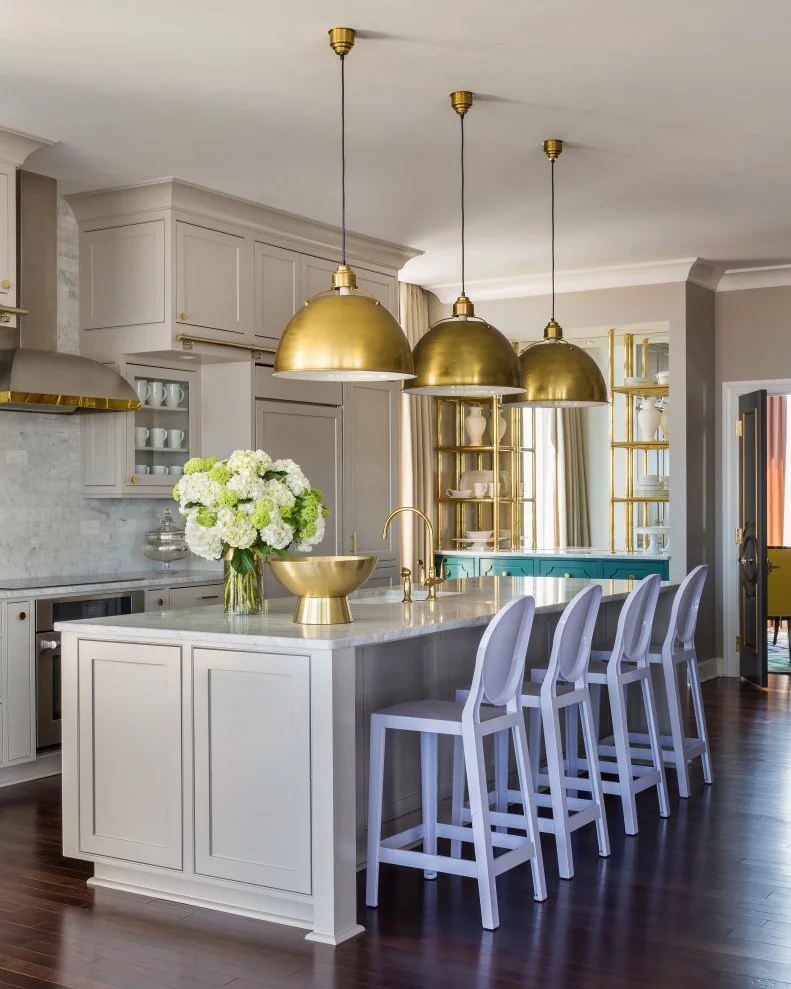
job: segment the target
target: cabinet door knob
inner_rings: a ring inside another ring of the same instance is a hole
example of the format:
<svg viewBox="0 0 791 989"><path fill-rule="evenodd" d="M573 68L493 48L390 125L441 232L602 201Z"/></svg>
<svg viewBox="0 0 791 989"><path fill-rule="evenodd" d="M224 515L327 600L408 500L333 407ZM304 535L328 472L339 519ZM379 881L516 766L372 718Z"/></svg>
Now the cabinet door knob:
<svg viewBox="0 0 791 989"><path fill-rule="evenodd" d="M160 597L157 599L157 603L159 606L163 606L165 602L164 597Z"/></svg>
<svg viewBox="0 0 791 989"><path fill-rule="evenodd" d="M568 572L565 572L563 576L565 577L563 578L570 578L571 576L572 575Z"/></svg>
<svg viewBox="0 0 791 989"><path fill-rule="evenodd" d="M132 475L130 478L130 484L135 485L138 483L138 479L136 475Z"/></svg>
<svg viewBox="0 0 791 989"><path fill-rule="evenodd" d="M189 317L187 312L182 311L179 315L179 320L184 321L188 320Z"/></svg>
<svg viewBox="0 0 791 989"><path fill-rule="evenodd" d="M27 618L27 613L24 611L20 611L18 617L20 621L25 621Z"/></svg>
<svg viewBox="0 0 791 989"><path fill-rule="evenodd" d="M2 288L7 290L11 287L11 283L9 279L3 279L1 283L0 284Z"/></svg>
<svg viewBox="0 0 791 989"><path fill-rule="evenodd" d="M628 578L630 580L634 580L636 579L635 575L631 574L630 574Z"/></svg>
<svg viewBox="0 0 791 989"><path fill-rule="evenodd" d="M505 577L509 575L508 571L507 570L503 570L501 573L501 576Z"/></svg>

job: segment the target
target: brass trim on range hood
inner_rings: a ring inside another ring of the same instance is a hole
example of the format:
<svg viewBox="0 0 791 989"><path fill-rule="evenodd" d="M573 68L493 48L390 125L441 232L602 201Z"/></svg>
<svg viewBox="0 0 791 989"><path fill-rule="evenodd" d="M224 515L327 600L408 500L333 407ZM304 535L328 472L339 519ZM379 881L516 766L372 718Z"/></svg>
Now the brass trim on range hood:
<svg viewBox="0 0 791 989"><path fill-rule="evenodd" d="M61 413L116 411L136 411L142 406L134 389L113 369L91 360L74 355L22 348L0 351L0 410Z"/></svg>

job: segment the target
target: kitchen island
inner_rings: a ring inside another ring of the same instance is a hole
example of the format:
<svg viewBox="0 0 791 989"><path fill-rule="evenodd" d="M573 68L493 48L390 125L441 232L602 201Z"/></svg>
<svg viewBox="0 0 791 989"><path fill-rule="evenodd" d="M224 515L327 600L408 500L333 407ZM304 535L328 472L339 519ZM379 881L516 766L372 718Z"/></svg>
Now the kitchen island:
<svg viewBox="0 0 791 989"><path fill-rule="evenodd" d="M220 606L62 623L63 661L63 854L95 863L90 883L306 928L310 939L334 945L364 930L357 920L355 870L364 863L369 713L384 706L419 697L451 698L457 688L469 685L477 645L489 619L515 595L533 594L537 606L527 663L546 662L554 627L565 604L591 580L485 577L443 584L437 602L401 603L399 590L361 591L351 599L354 623L334 626L303 626L292 623L293 599L269 601L265 615L227 620ZM384 819L390 829L416 822L420 811L419 752L416 739L404 737L389 746ZM619 608L632 583L602 580L603 604L596 635L600 647L612 642ZM442 784L449 784L449 750L441 751ZM664 585L659 608L668 613L672 586Z"/></svg>

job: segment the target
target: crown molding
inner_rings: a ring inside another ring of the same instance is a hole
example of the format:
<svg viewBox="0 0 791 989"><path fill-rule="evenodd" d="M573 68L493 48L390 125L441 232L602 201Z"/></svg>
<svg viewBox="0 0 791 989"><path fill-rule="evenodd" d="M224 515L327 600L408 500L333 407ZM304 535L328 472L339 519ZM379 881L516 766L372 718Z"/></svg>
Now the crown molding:
<svg viewBox="0 0 791 989"><path fill-rule="evenodd" d="M718 287L718 291L731 291L791 286L791 263L782 265L758 266L749 268L727 269L723 274Z"/></svg>
<svg viewBox="0 0 791 989"><path fill-rule="evenodd" d="M40 137L23 132L0 127L0 160L16 167L20 167L28 156L39 149L53 145L56 141Z"/></svg>
<svg viewBox="0 0 791 989"><path fill-rule="evenodd" d="M721 269L699 258L684 258L664 261L556 272L556 293L566 293L692 281L714 291L722 273ZM551 276L548 272L534 275L519 276L467 282L468 295L475 301L513 298L529 296L548 295L551 290ZM451 302L457 297L460 287L457 282L424 286L437 295L441 302Z"/></svg>

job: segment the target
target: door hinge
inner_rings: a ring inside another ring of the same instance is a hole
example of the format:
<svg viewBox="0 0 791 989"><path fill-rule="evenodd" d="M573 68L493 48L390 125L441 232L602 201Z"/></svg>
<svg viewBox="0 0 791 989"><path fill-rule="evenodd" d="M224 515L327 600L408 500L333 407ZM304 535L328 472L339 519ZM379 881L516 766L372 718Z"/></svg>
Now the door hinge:
<svg viewBox="0 0 791 989"><path fill-rule="evenodd" d="M744 532L743 528L739 527L735 531L735 541L737 545L741 546L744 536Z"/></svg>
<svg viewBox="0 0 791 989"><path fill-rule="evenodd" d="M744 420L740 419L736 421L735 428L736 438L743 438L743 421Z"/></svg>
<svg viewBox="0 0 791 989"><path fill-rule="evenodd" d="M735 642L736 650L737 653L742 651L743 646L743 641L741 635L737 634Z"/></svg>

